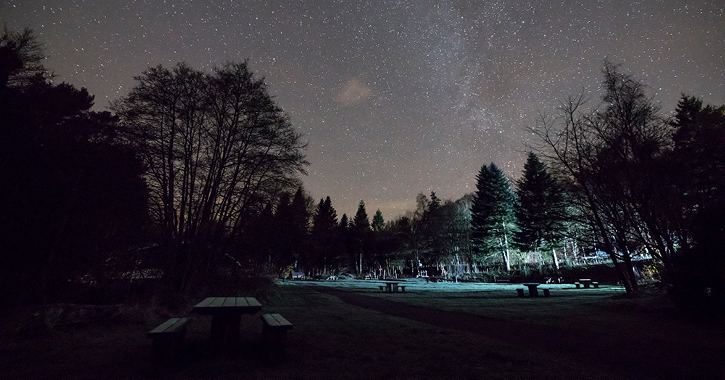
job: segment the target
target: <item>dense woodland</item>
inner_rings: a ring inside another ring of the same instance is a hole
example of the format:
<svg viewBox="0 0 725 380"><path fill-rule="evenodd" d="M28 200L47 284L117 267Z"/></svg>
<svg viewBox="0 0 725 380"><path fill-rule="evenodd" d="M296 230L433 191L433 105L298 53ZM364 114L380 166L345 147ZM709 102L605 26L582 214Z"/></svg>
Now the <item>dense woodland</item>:
<svg viewBox="0 0 725 380"><path fill-rule="evenodd" d="M136 86L106 112L92 112L93 96L84 89L56 81L43 65L43 49L31 30L3 32L0 40L0 296L5 304L44 303L67 299L79 288L94 288L100 303L116 282L154 281L169 291L183 294L226 277L289 276L292 271L319 278L343 275L360 277L433 276L462 281L559 277L569 268L604 263L613 269L629 294L636 295L644 278L669 287L674 300L685 309L722 308L725 303L725 148L725 106L711 106L683 93L676 110L660 110L643 84L610 62L604 62L601 99L587 101L582 95L565 99L551 115L543 115L531 130L538 138L518 179L507 178L494 163L484 163L475 179L476 191L456 200L439 198L435 192L417 194L415 210L387 222L379 210L370 216L362 199L355 215L338 215L329 196L318 200L305 192L300 179L307 167L302 137L245 62L228 62L206 73L180 63L171 68L153 66L136 77Z"/></svg>

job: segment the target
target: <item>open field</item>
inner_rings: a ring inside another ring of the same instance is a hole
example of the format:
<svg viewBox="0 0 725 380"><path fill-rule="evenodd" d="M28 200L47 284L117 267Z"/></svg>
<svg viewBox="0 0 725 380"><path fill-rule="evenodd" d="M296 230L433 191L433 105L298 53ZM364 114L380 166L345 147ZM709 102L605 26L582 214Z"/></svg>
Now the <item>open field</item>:
<svg viewBox="0 0 725 380"><path fill-rule="evenodd" d="M161 365L151 362L150 342L145 333L167 317L150 311L127 312L125 316L89 323L56 326L48 330L27 328L33 315L15 310L2 312L3 334L0 343L0 378L298 378L302 379L415 378L437 379L446 378L724 378L722 359L725 349L722 323L689 322L679 318L663 295L655 293L633 300L622 297L622 288L576 289L571 285L549 285L553 297L533 299L516 297L515 285L504 284L434 283L409 279L407 293L389 294L380 292L375 281L348 280L331 282L296 281L280 283L274 296L262 301L264 312L279 312L295 325L289 333L286 350L282 354L264 355L261 349L261 322L257 316L243 316L241 339L223 348L211 347L208 338L210 322L207 317L193 316L183 350L178 358Z"/></svg>

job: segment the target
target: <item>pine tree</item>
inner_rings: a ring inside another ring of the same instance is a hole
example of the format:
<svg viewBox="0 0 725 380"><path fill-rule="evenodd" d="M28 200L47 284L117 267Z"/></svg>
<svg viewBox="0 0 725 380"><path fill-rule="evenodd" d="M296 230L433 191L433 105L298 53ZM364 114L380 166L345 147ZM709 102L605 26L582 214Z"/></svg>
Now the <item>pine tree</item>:
<svg viewBox="0 0 725 380"><path fill-rule="evenodd" d="M369 242L369 233L371 229L369 219L365 209L364 201L361 200L358 207L356 214L352 222L352 229L351 234L353 238L353 243L354 245L352 253L359 258L358 265L358 274L363 274L363 256Z"/></svg>
<svg viewBox="0 0 725 380"><path fill-rule="evenodd" d="M440 206L440 199L436 196L435 192L431 191L431 196L430 201L428 205L428 210L427 210L429 214L433 214L437 211Z"/></svg>
<svg viewBox="0 0 725 380"><path fill-rule="evenodd" d="M343 214L340 220L339 226L342 230L347 231L349 228L349 223L350 225L348 218L346 214Z"/></svg>
<svg viewBox="0 0 725 380"><path fill-rule="evenodd" d="M372 225L372 230L376 232L379 232L383 230L385 226L385 224L381 211L378 209L375 214L373 218Z"/></svg>
<svg viewBox="0 0 725 380"><path fill-rule="evenodd" d="M516 234L516 243L522 250L534 250L542 248L554 248L564 233L564 223L566 215L563 187L550 175L547 166L531 151L526 161L522 178L516 182L516 193L519 201L516 210L516 214L519 230Z"/></svg>
<svg viewBox="0 0 725 380"><path fill-rule="evenodd" d="M243 253L246 253L249 257L257 259L257 263L264 263L270 261L273 252L274 232L274 225L275 221L272 204L270 201L265 207L256 217L245 232L240 238L238 242Z"/></svg>
<svg viewBox="0 0 725 380"><path fill-rule="evenodd" d="M280 195L274 215L273 232L273 260L275 265L280 269L292 264L294 260L292 250L293 240L287 232L292 228L292 214L290 202L290 195L285 192Z"/></svg>
<svg viewBox="0 0 725 380"><path fill-rule="evenodd" d="M308 251L308 239L310 216L307 206L307 200L303 191L302 187L298 187L294 197L290 206L291 210L291 223L290 228L287 232L292 240L292 252L296 262L307 270L309 259L306 255Z"/></svg>
<svg viewBox="0 0 725 380"><path fill-rule="evenodd" d="M332 207L329 195L325 200L320 199L313 218L312 234L315 235L323 234L334 229L338 225L336 210Z"/></svg>
<svg viewBox="0 0 725 380"><path fill-rule="evenodd" d="M446 233L443 219L441 213L441 201L433 191L431 191L430 198L420 224L420 230L424 236L425 247L427 248L426 259L436 262L444 254L444 250L442 246Z"/></svg>
<svg viewBox="0 0 725 380"><path fill-rule="evenodd" d="M338 265L337 254L336 250L338 231L338 224L336 210L332 207L329 195L324 201L321 198L314 215L311 236L311 245L314 254L311 261L313 267L322 268L325 274L327 271L328 267Z"/></svg>
<svg viewBox="0 0 725 380"><path fill-rule="evenodd" d="M509 271L510 263L508 253L508 240L515 230L515 217L514 210L516 199L508 181L500 169L492 162L489 166L483 165L477 177L476 191L472 207L471 232L471 241L474 257L479 261L483 261L500 253Z"/></svg>
<svg viewBox="0 0 725 380"><path fill-rule="evenodd" d="M365 209L365 205L363 200L361 200L358 207L355 217L353 219L353 227L357 232L364 233L370 231L371 225L367 214Z"/></svg>

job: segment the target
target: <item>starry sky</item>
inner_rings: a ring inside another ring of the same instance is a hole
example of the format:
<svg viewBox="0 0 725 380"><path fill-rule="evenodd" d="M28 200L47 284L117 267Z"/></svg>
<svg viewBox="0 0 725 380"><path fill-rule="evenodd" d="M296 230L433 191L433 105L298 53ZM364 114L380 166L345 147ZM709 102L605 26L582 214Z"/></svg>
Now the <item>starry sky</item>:
<svg viewBox="0 0 725 380"><path fill-rule="evenodd" d="M12 31L32 27L45 45L46 66L57 74L57 80L87 88L96 98L96 110L106 110L110 102L125 95L134 85L133 77L158 64L170 67L181 61L206 71L229 60L249 59L252 70L265 79L270 91L308 142L309 175L303 177L305 188L316 200L329 196L339 215L353 216L360 200L364 200L370 217L379 208L387 221L415 207L415 194L435 192L440 199L456 199L475 189L475 176L483 164L496 163L511 179L520 177L527 145L537 142L525 129L536 124L539 113L553 114L557 105L569 95L585 92L593 106L599 101L602 63L607 58L649 86L649 92L667 113L672 112L681 93L698 96L711 105L725 105L725 3L721 0L472 1L384 0L375 1L209 0L203 1L163 0L3 0L0 4L0 21Z"/></svg>

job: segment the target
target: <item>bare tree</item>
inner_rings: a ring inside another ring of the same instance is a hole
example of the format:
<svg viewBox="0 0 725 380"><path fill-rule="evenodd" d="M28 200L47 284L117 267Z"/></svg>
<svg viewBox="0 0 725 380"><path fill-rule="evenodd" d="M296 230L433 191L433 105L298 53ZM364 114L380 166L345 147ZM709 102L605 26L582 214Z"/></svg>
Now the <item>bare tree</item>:
<svg viewBox="0 0 725 380"><path fill-rule="evenodd" d="M554 118L543 117L538 127L533 130L542 139L545 149L541 152L548 160L559 177L566 184L576 221L585 228L579 238L585 243L607 252L618 269L628 293L637 292L637 284L633 269L632 257L645 250L660 260L667 266L673 250L671 235L659 216L656 199L663 197L663 187L656 174L661 167L660 157L669 147L670 127L658 114L659 108L644 94L644 85L619 72L617 66L605 61L603 87L605 91L602 104L597 109L581 111L586 102L583 96L571 97L559 108L560 114Z"/></svg>
<svg viewBox="0 0 725 380"><path fill-rule="evenodd" d="M228 63L208 75L180 63L172 71L160 66L149 69L136 79L138 83L127 96L114 103L112 108L120 117L127 129L130 140L139 147L148 170L147 179L151 193L151 212L162 228L169 253L168 269L178 290L188 287L214 267L215 260L223 256L218 252L225 237L238 236L244 227L245 216L252 210L258 212L281 191L293 189L299 185L297 175L305 172L306 161L300 135L293 127L288 118L268 94L263 79L255 79L246 62Z"/></svg>

